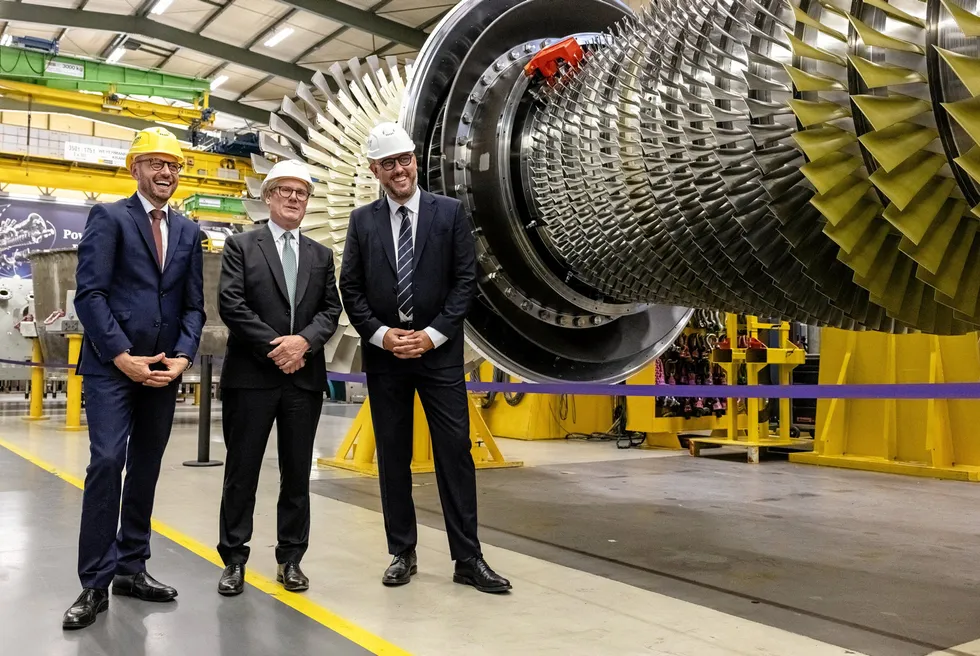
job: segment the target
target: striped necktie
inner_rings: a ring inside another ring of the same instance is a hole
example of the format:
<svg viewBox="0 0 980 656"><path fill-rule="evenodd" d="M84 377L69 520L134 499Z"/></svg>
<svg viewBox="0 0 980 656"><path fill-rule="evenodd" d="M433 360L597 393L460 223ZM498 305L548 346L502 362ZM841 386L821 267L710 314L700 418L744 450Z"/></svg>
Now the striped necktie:
<svg viewBox="0 0 980 656"><path fill-rule="evenodd" d="M398 246L398 270L397 299L400 318L404 321L411 321L413 316L412 280L413 274L413 252L412 227L408 209L402 205L398 211L402 218Z"/></svg>

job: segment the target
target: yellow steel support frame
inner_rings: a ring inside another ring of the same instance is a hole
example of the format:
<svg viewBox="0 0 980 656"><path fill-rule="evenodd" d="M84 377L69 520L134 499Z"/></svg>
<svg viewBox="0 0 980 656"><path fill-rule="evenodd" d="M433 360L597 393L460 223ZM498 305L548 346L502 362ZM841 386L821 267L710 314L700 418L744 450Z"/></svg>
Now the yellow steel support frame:
<svg viewBox="0 0 980 656"><path fill-rule="evenodd" d="M82 431L88 429L81 424L82 389L82 376L77 374L74 367L78 363L82 342L82 334L72 333L66 336L69 342L68 357L68 364L72 367L68 371L66 390L67 395L66 410L66 422L63 430L70 431Z"/></svg>
<svg viewBox="0 0 980 656"><path fill-rule="evenodd" d="M205 126L210 124L212 120L204 121L202 108L186 108L126 99L116 99L100 94L90 94L63 90L0 78L0 93L9 98L25 101L31 100L43 104L96 113L104 113L134 118L145 119L149 117L156 121L188 125L197 123Z"/></svg>
<svg viewBox="0 0 980 656"><path fill-rule="evenodd" d="M21 419L28 421L43 421L50 418L43 415L43 401L45 390L45 375L44 368L38 365L43 364L43 357L39 339L35 337L32 340L32 362L34 366L32 368L30 388L30 401L29 414Z"/></svg>
<svg viewBox="0 0 980 656"><path fill-rule="evenodd" d="M318 465L335 467L377 477L378 471L376 459L376 442L371 415L370 398L363 403L345 438L333 458L318 458ZM471 452L476 469L520 467L524 462L505 460L472 397L468 398L471 446ZM435 471L430 434L421 401L416 393L414 411L413 457L411 467L412 473L430 473Z"/></svg>
<svg viewBox="0 0 980 656"><path fill-rule="evenodd" d="M656 385L656 373L654 365L650 365L626 380L627 430L646 433L646 438L641 448L660 449L682 449L679 434L697 431L711 431L711 436L727 436L729 423L734 419L736 430L745 430L746 416L735 413L735 407L729 398L728 412L720 418L713 415L708 416L687 418L681 416L667 417L656 417L656 398L648 396L630 396L628 390L630 385Z"/></svg>
<svg viewBox="0 0 980 656"><path fill-rule="evenodd" d="M736 348L738 332L738 315L726 314L726 333L732 345L731 361L726 360L728 352L713 351L712 362L722 367L725 371L730 385L736 381L740 365L746 366L746 382L748 386L759 386L759 372L768 365L776 365L779 372L779 384L789 385L791 370L805 361L806 353L789 340L790 325L786 322L775 324L760 323L756 316L746 315L746 332L748 337L758 339L759 330L777 330L779 334L779 347L763 349ZM710 438L692 437L689 441L691 454L697 456L703 444L746 447L748 462L758 464L761 450L770 447L782 447L808 444L807 440L795 440L790 437L790 399L780 399L780 422L778 435L771 435L768 423L758 421L762 398L747 398L747 410L744 429L740 427L735 398L727 398L728 410L725 422L726 434L722 436L713 434ZM718 359L723 353L726 357Z"/></svg>
<svg viewBox="0 0 980 656"><path fill-rule="evenodd" d="M606 432L611 428L614 397L602 396L535 394L525 394L521 400L514 405L508 403L503 393L498 393L490 406L485 408L478 404L478 408L492 436L528 441L564 439L568 433L581 433ZM493 380L495 366L487 361L480 365L480 380L485 381ZM523 382L512 377L508 377L511 382Z"/></svg>
<svg viewBox="0 0 980 656"><path fill-rule="evenodd" d="M31 186L42 188L80 191L95 195L102 194L129 196L135 192L137 184L126 169L78 162L56 158L0 153L0 183ZM197 164L194 168L187 167L181 175L179 184L171 202L175 203L193 194L217 194L240 196L245 189L244 177L252 172L250 168L239 168L240 180L214 177L210 175L212 160L218 156L185 150L185 156L193 157ZM203 175L194 174L199 170L208 171ZM235 159L236 165L240 164L240 160Z"/></svg>
<svg viewBox="0 0 980 656"><path fill-rule="evenodd" d="M814 452L790 455L793 462L966 481L980 481L980 441L976 440L976 418L980 412L980 400L819 399L817 410L817 427ZM881 384L967 382L980 381L980 351L977 332L962 336L902 335L822 329L819 384Z"/></svg>

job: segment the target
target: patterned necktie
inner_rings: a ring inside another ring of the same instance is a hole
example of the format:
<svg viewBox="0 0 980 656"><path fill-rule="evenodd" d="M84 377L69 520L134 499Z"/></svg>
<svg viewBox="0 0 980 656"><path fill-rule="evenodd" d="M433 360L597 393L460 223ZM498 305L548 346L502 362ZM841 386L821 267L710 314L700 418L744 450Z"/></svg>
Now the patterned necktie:
<svg viewBox="0 0 980 656"><path fill-rule="evenodd" d="M149 212L151 223L151 228L157 251L157 262L161 270L163 269L164 255L162 229L162 221L165 216L164 210L154 209Z"/></svg>
<svg viewBox="0 0 980 656"><path fill-rule="evenodd" d="M408 209L402 205L398 211L402 218L398 246L398 269L397 300L399 307L399 313L403 321L411 321L413 316L412 280L413 272L413 256L412 227Z"/></svg>
<svg viewBox="0 0 980 656"><path fill-rule="evenodd" d="M294 325L295 305L295 293L297 269L296 256L291 246L291 242L293 235L289 232L284 232L283 237L282 264L290 305L290 333L292 333Z"/></svg>

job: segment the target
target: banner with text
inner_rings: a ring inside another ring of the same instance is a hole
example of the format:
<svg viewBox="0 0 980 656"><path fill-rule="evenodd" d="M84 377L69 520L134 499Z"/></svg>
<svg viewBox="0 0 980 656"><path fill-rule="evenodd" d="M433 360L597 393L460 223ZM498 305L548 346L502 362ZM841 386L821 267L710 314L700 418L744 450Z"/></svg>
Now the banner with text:
<svg viewBox="0 0 980 656"><path fill-rule="evenodd" d="M90 210L90 206L31 200L9 199L0 198L0 278L18 276L22 278L31 278L31 267L26 255L33 251L78 247Z"/></svg>

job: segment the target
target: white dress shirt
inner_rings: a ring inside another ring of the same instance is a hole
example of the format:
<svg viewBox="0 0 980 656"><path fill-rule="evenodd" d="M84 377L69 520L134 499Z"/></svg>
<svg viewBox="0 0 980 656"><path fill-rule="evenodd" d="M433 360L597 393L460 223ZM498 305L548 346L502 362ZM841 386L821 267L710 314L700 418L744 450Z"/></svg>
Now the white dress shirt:
<svg viewBox="0 0 980 656"><path fill-rule="evenodd" d="M412 236L413 252L416 239L421 192L420 188L416 187L415 194L403 204L408 210ZM401 230L402 220L398 210L403 206L388 196L387 201L390 212L390 225L394 244L397 252ZM449 339L438 331L430 326L423 329L429 336L436 349ZM382 325L370 339L370 343L383 349L383 339L390 327ZM408 317L400 316L403 321Z"/></svg>
<svg viewBox="0 0 980 656"><path fill-rule="evenodd" d="M267 224L273 236L280 259L282 260L283 249L285 242L283 236L287 231L270 219ZM293 238L290 241L290 247L294 254L295 260L297 264L297 272L299 261L299 252L298 245L301 231L297 228L289 231Z"/></svg>
<svg viewBox="0 0 980 656"><path fill-rule="evenodd" d="M161 269L165 266L169 237L169 222L170 218L169 211L169 204L165 204L163 208L159 208L164 212L164 218L161 225L163 257L161 263ZM152 228L152 219L150 219L150 211L156 209L138 190L137 195L145 211Z"/></svg>

